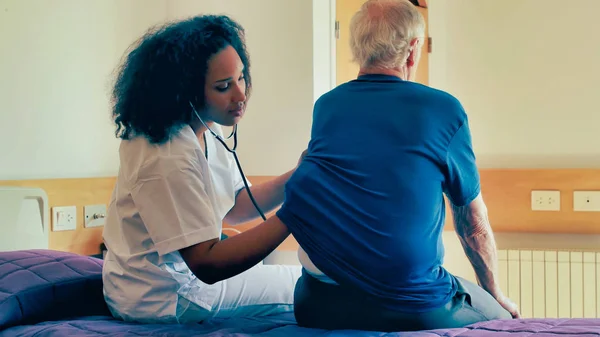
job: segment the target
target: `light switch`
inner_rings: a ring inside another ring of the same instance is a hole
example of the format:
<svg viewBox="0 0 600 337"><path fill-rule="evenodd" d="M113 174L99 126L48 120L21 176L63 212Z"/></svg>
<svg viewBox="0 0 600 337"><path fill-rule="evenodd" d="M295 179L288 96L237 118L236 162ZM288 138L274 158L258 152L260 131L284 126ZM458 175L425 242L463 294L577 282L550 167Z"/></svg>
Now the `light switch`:
<svg viewBox="0 0 600 337"><path fill-rule="evenodd" d="M106 215L107 209L106 205L101 204L99 205L88 205L84 207L84 228L97 227L104 226Z"/></svg>
<svg viewBox="0 0 600 337"><path fill-rule="evenodd" d="M573 206L574 211L593 212L600 212L600 191L574 191L573 198L574 203Z"/></svg>

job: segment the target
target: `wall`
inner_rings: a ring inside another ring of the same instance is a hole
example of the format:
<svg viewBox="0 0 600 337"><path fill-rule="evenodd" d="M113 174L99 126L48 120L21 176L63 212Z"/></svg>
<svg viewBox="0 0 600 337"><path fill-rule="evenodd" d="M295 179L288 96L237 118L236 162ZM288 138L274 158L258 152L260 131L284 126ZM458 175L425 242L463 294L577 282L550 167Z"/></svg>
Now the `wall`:
<svg viewBox="0 0 600 337"><path fill-rule="evenodd" d="M600 167L600 139L596 136L600 117L597 113L600 107L597 97L600 68L595 66L600 56L600 38L590 33L600 29L596 14L600 8L600 2L595 0L568 2L549 0L502 1L495 0L430 0L429 5L430 34L433 39L433 51L429 60L430 85L450 92L460 99L470 116L475 150L480 168L508 168L527 167L531 168ZM498 246L502 248L575 248L598 248L600 240L598 235L532 234L525 233L495 233ZM452 271L473 281L474 274L453 232L445 232L446 266ZM544 186L551 189L555 186Z"/></svg>
<svg viewBox="0 0 600 337"><path fill-rule="evenodd" d="M117 144L110 118L109 94L113 71L126 47L149 26L164 20L167 0L96 0L90 1L68 0L39 1L33 0L0 0L0 47L2 58L0 65L0 152L2 156L0 167L0 179L19 179L104 176L115 175L118 165Z"/></svg>
<svg viewBox="0 0 600 337"><path fill-rule="evenodd" d="M146 29L162 22L204 13L225 13L240 21L247 30L254 82L254 91L247 116L240 125L239 155L248 176L264 176L280 174L294 166L308 143L313 101L331 87L333 81L331 60L332 46L331 3L325 0L253 0L203 1L133 0L55 0L46 2L33 0L0 0L0 123L0 185L43 186L49 194L51 206L77 205L78 209L78 227L76 231L50 233L51 248L88 254L97 252L101 228L83 229L81 218L84 205L107 202L111 178L118 174L118 144L111 121L109 97L114 71L127 49ZM93 178L89 179L60 179L56 178Z"/></svg>
<svg viewBox="0 0 600 337"><path fill-rule="evenodd" d="M568 2L553 0L499 1L495 0L431 0L429 13L431 35L433 39L433 52L430 56L430 84L456 95L462 102L470 116L475 150L481 167L529 167L533 168L600 167L600 140L597 136L600 102L597 98L600 70L596 65L600 57L600 38L592 33L600 30L600 23L596 14L600 9L600 1L586 0Z"/></svg>
<svg viewBox="0 0 600 337"><path fill-rule="evenodd" d="M177 1L157 0L59 0L47 1L25 0L0 0L0 47L2 55L0 66L0 180L66 178L115 176L118 168L118 146L110 116L109 95L115 69L128 46L138 38L144 30L163 21L204 13L226 13L239 20L247 30L254 80L254 93L246 115L239 128L239 155L247 175L277 175L293 167L308 143L314 98L330 88L328 38L322 35L329 29L329 2L322 0L227 0L181 0Z"/></svg>
<svg viewBox="0 0 600 337"><path fill-rule="evenodd" d="M253 93L249 103L246 115L239 125L239 156L246 175L279 175L292 168L296 164L301 153L308 145L313 99L313 65L312 2L304 0L227 0L181 0L169 2L168 19L176 19L204 13L227 14L240 23L246 30L253 80Z"/></svg>
<svg viewBox="0 0 600 337"><path fill-rule="evenodd" d="M248 114L240 125L240 157L248 175L276 175L292 167L308 141L313 101L332 85L330 3L319 0L228 0L177 1L157 0L54 0L50 2L30 0L0 0L0 154L0 179L15 179L114 176L118 167L117 148L109 113L108 97L113 71L124 51L146 28L161 21L208 12L229 13L246 27L253 64L255 88ZM594 64L600 55L600 45L590 32L597 31L600 23L593 15L600 9L600 1L580 0L561 7L562 2L546 0L508 1L486 0L431 0L429 11L430 30L434 43L429 65L431 85L448 91L460 98L470 115L475 147L481 167L597 167L600 163L598 138L594 137L600 117L594 114L599 104L594 98L600 71ZM447 265L452 270L471 279L472 273L453 232L446 232ZM539 235L497 234L500 246L529 246L541 242L556 242L556 237L546 236L539 242ZM568 237L568 242L598 242L598 237Z"/></svg>

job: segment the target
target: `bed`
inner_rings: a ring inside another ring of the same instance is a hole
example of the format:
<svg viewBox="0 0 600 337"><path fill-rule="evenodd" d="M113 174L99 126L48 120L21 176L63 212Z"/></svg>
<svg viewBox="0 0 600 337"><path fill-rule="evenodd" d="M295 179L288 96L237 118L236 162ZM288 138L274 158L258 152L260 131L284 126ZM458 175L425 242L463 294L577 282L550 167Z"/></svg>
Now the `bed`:
<svg viewBox="0 0 600 337"><path fill-rule="evenodd" d="M112 318L103 298L101 273L103 262L101 258L48 249L48 227L47 195L38 189L4 189L0 189L0 337L16 336L33 337L68 336L230 336L246 337L263 336L353 336L357 337L378 336L427 337L444 336L449 337L478 336L489 337L512 336L542 337L561 336L600 336L600 319L542 319L502 320L481 323L457 329L436 330L432 331L383 333L363 331L327 331L302 328L297 325L292 314L255 318L241 318L225 320L215 320L199 324L179 325L153 325L129 323ZM11 212L16 215L7 217Z"/></svg>
<svg viewBox="0 0 600 337"><path fill-rule="evenodd" d="M29 249L0 252L0 337L17 336L45 337L56 336L228 336L233 335L241 337L262 336L354 336L358 337L377 336L397 336L414 337L437 336L535 336L540 337L576 335L581 336L600 336L600 319L529 319L485 322L458 329L413 332L381 333L361 331L325 331L298 327L292 314L255 318L246 318L210 321L200 324L178 325L153 325L128 323L112 318L102 297L102 260L98 258L44 249Z"/></svg>

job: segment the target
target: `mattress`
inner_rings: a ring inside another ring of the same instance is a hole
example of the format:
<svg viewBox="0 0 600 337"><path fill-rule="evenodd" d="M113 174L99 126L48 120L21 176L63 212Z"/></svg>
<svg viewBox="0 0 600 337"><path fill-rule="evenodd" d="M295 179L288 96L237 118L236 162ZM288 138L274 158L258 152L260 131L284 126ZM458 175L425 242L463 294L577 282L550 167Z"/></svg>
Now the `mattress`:
<svg viewBox="0 0 600 337"><path fill-rule="evenodd" d="M535 319L501 320L474 324L464 328L411 332L384 333L363 331L330 331L302 328L297 325L292 314L255 318L239 318L184 325L126 323L111 317L102 295L102 259L48 250L24 250L11 252L0 252L0 337L17 336L30 337L71 336L210 336L216 337L234 335L239 337L270 336L352 336L359 337L376 336L433 337L437 336L454 337L480 336L484 337L517 336L535 337L568 336L600 336L600 319Z"/></svg>

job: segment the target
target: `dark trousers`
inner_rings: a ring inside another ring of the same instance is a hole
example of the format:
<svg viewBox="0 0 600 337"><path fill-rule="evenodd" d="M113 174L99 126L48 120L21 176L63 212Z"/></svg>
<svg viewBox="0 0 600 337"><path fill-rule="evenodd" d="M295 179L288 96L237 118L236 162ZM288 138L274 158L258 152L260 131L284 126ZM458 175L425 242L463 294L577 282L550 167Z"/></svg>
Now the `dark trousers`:
<svg viewBox="0 0 600 337"><path fill-rule="evenodd" d="M321 282L304 271L296 285L294 297L295 304L294 311L298 325L304 327L333 330L346 329L389 332L398 331L411 331L461 327L477 322L498 319L511 319L510 313L501 307L490 294L477 285L461 278L457 277L458 290L455 296L444 306L425 313L408 313L391 311L381 308L374 299L367 295L356 293L339 286Z"/></svg>

